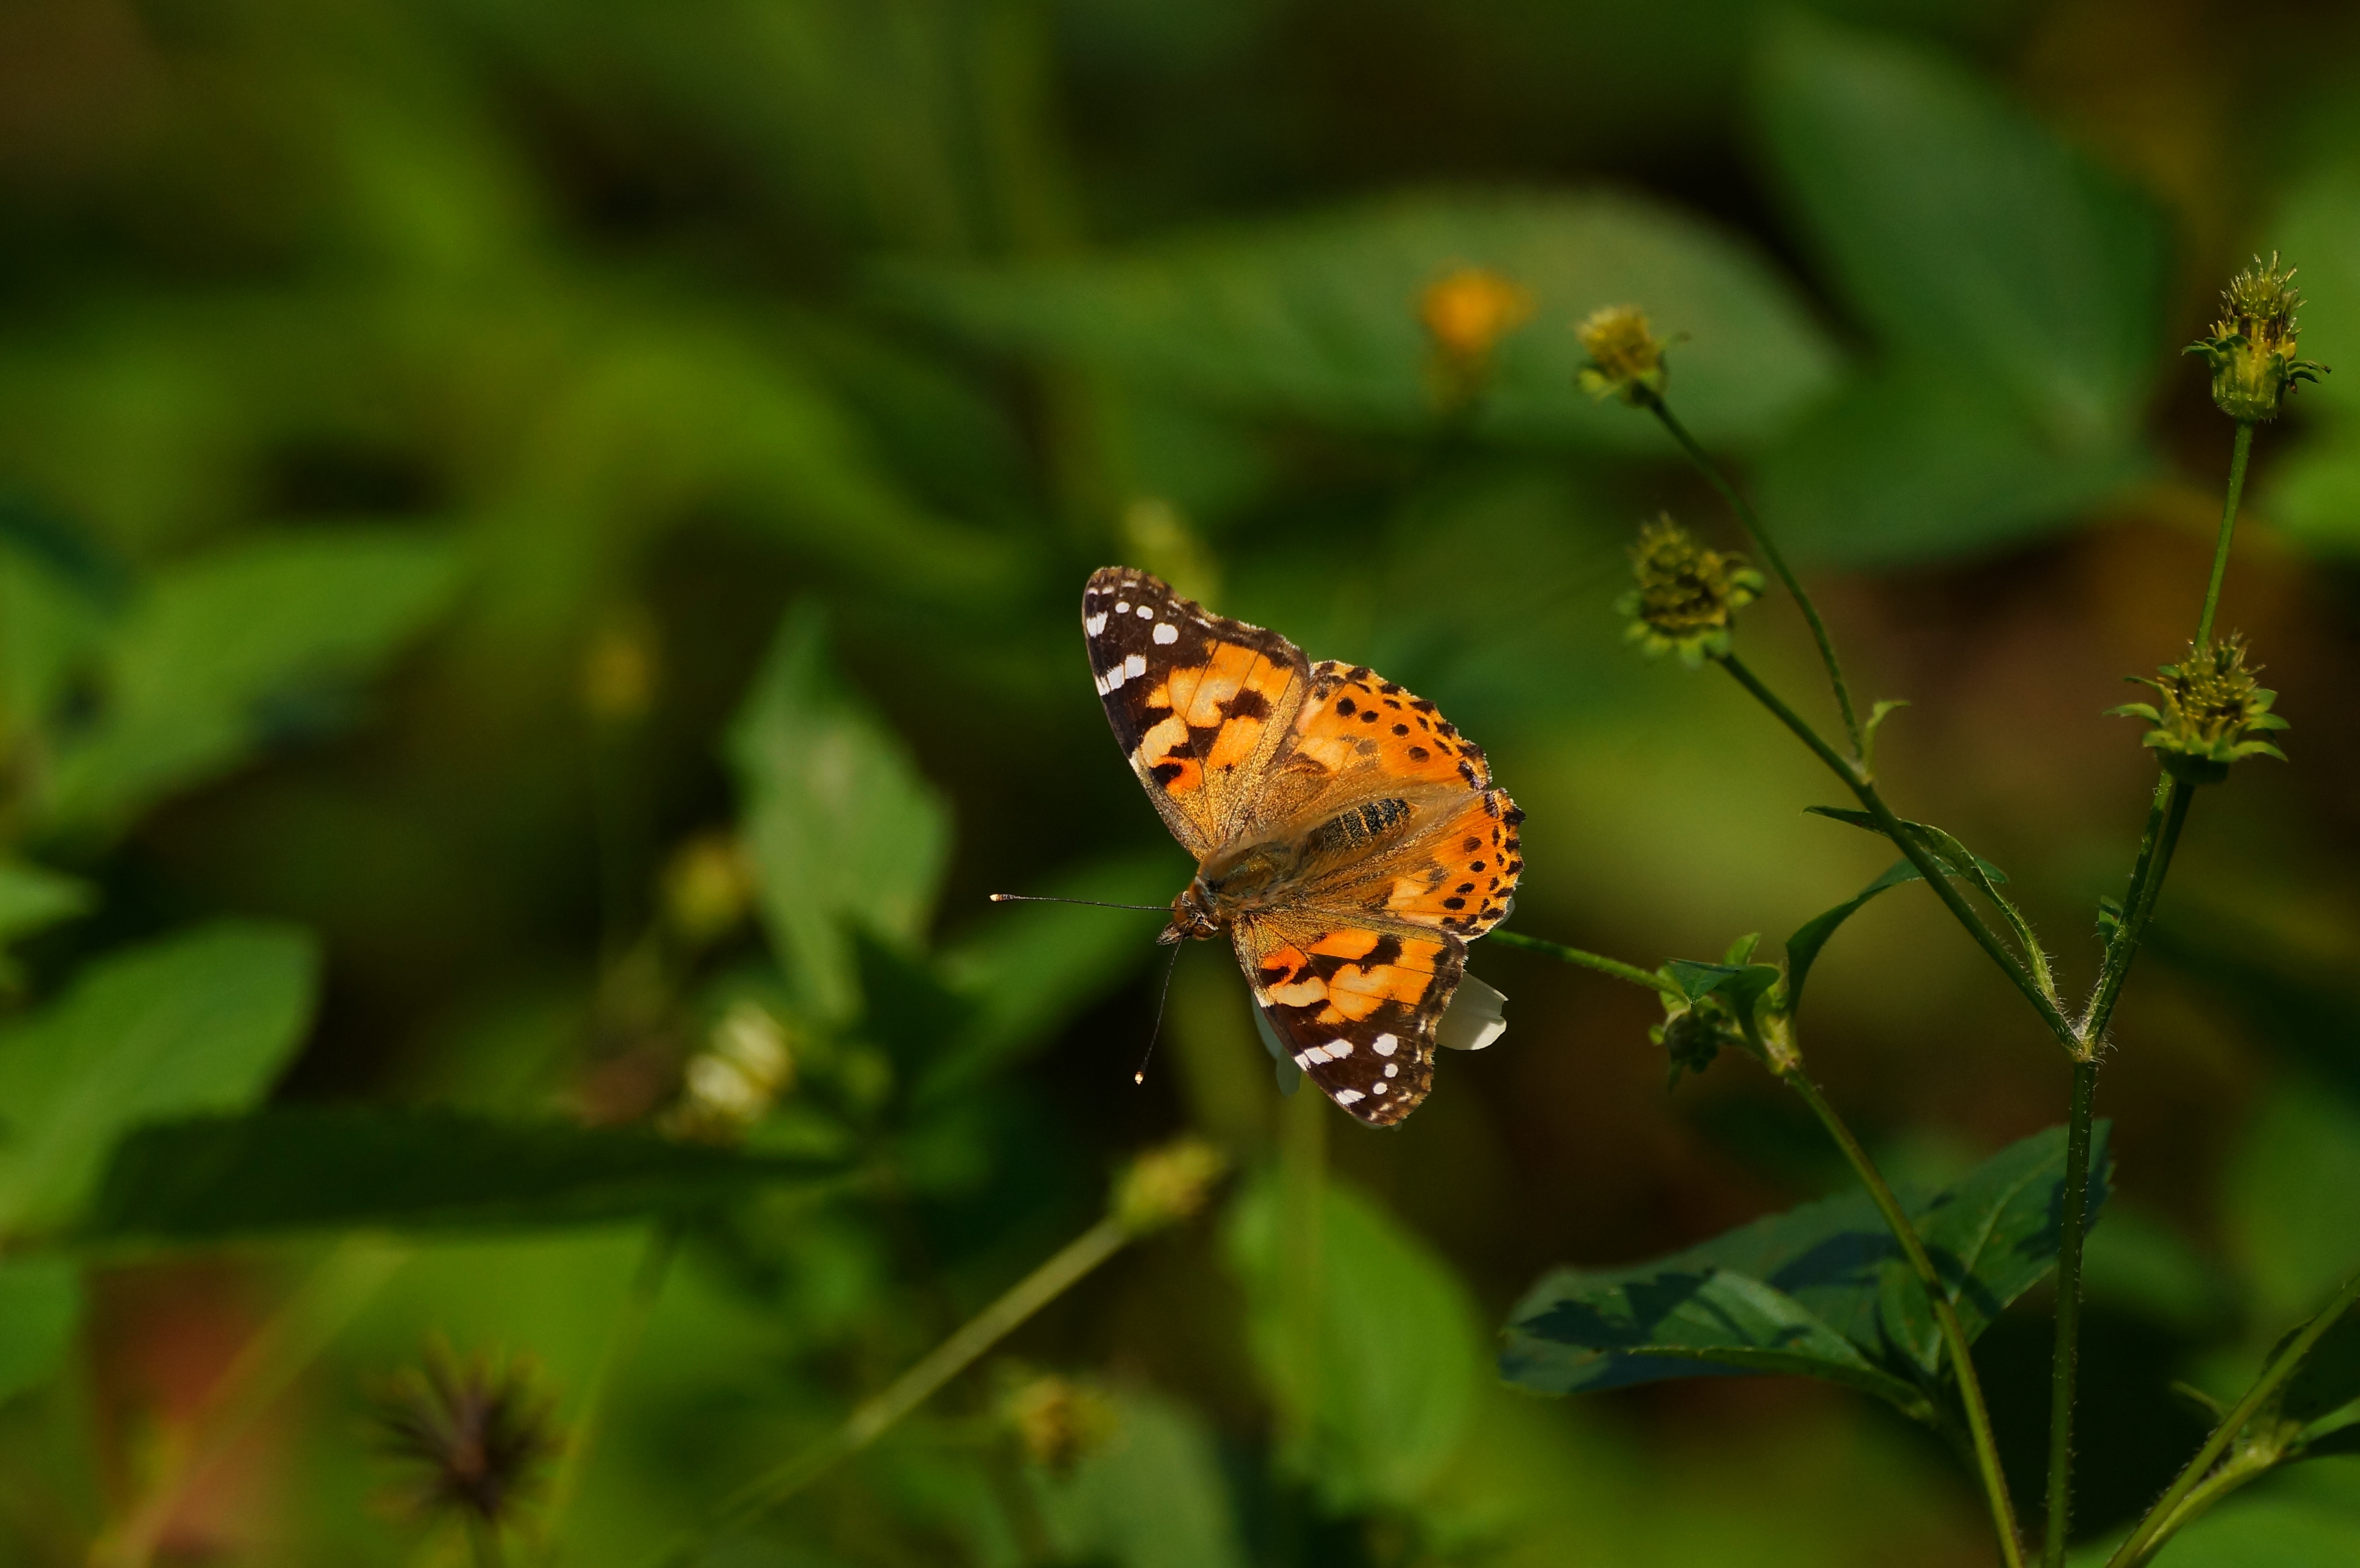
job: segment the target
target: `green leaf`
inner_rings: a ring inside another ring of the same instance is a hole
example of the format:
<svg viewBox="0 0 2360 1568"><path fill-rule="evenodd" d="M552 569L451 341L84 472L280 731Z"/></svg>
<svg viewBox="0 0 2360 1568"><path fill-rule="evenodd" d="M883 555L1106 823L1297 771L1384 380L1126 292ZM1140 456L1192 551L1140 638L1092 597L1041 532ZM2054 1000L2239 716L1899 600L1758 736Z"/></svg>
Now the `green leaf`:
<svg viewBox="0 0 2360 1568"><path fill-rule="evenodd" d="M2347 1309L2336 1323L2318 1341L2284 1389L2278 1404L2284 1418L2309 1425L2360 1399L2360 1312Z"/></svg>
<svg viewBox="0 0 2360 1568"><path fill-rule="evenodd" d="M900 740L841 691L827 667L822 618L803 609L788 615L729 735L729 750L743 798L748 836L758 870L760 909L774 945L807 1005L823 1017L842 1021L858 1011L858 984L849 931L856 925L887 942L913 947L925 931L949 848L949 811L939 793L921 776Z"/></svg>
<svg viewBox="0 0 2360 1568"><path fill-rule="evenodd" d="M93 909L98 900L97 889L89 883L22 861L0 858L0 946Z"/></svg>
<svg viewBox="0 0 2360 1568"><path fill-rule="evenodd" d="M1324 1189L1317 1241L1318 1303L1309 1345L1290 1319L1280 1181L1267 1175L1249 1185L1232 1209L1226 1249L1247 1293L1249 1340L1268 1390L1308 1446L1291 1457L1327 1504L1338 1512L1414 1500L1458 1448L1480 1380L1481 1333L1464 1288L1441 1258L1367 1199L1332 1181Z"/></svg>
<svg viewBox="0 0 2360 1568"><path fill-rule="evenodd" d="M1563 1295L1513 1322L1501 1365L1509 1381L1546 1394L1587 1391L1668 1377L1725 1374L1783 1374L1818 1377L1873 1394L1923 1420L1931 1413L1923 1391L1869 1363L1856 1347L1789 1296L1743 1274L1710 1269L1693 1273L1673 1272L1601 1285Z"/></svg>
<svg viewBox="0 0 2360 1568"><path fill-rule="evenodd" d="M367 1229L422 1233L606 1223L726 1202L767 1186L819 1180L843 1170L836 1161L666 1140L639 1130L585 1127L569 1122L508 1120L455 1111L337 1106L274 1108L242 1116L194 1119L148 1127L123 1142L72 1240L93 1246L215 1243L233 1238Z"/></svg>
<svg viewBox="0 0 2360 1568"><path fill-rule="evenodd" d="M1140 1388L1111 1396L1118 1425L1110 1443L1082 1459L1068 1476L1034 1475L1036 1496L1061 1562L1107 1563L1120 1568L1242 1568L1247 1563L1215 1438L1200 1416L1168 1399Z"/></svg>
<svg viewBox="0 0 2360 1568"><path fill-rule="evenodd" d="M0 1236L55 1225L76 1211L118 1136L144 1122L245 1107L266 1092L303 1037L314 1005L317 957L311 939L293 929L224 923L112 956L85 967L63 998L0 1034Z"/></svg>
<svg viewBox="0 0 2360 1568"><path fill-rule="evenodd" d="M61 1368L69 1351L81 1308L80 1272L71 1263L60 1259L14 1258L0 1262L0 1403L39 1385Z"/></svg>
<svg viewBox="0 0 2360 1568"><path fill-rule="evenodd" d="M1775 965L1723 964L1676 959L1667 962L1664 968L1691 1002L1717 994L1736 1008L1744 1008L1782 977Z"/></svg>
<svg viewBox="0 0 2360 1568"><path fill-rule="evenodd" d="M1934 859L1951 874L1977 888L2001 913L2018 941L2018 947L2040 987L2053 998L2056 993L2047 954L2021 912L1997 890L2008 878L1998 867L1971 852L1951 834L1928 823L1904 821L1901 826L1918 836ZM1817 806L1806 808L1806 811L1841 821L1883 836L1884 830L1868 812Z"/></svg>
<svg viewBox="0 0 2360 1568"><path fill-rule="evenodd" d="M442 541L410 533L353 531L258 540L229 547L160 576L110 643L101 662L104 702L96 723L58 744L55 768L40 806L48 825L73 829L115 827L164 795L221 775L274 736L300 702L338 691L371 674L446 604L455 582L453 555Z"/></svg>
<svg viewBox="0 0 2360 1568"><path fill-rule="evenodd" d="M2045 441L2063 450L2111 448L2141 411L2160 365L2169 273L2168 232L2155 203L2088 161L1992 86L1940 59L1906 46L1799 19L1778 30L1762 62L1760 113L1775 168L1808 239L1850 301L1887 346L1958 379L1993 387L2024 408Z"/></svg>
<svg viewBox="0 0 2360 1568"><path fill-rule="evenodd" d="M905 265L884 275L887 294L903 306L989 345L1089 365L1146 385L1248 411L1393 433L1437 423L1431 350L1417 313L1422 290L1460 267L1485 267L1528 291L1532 319L1499 342L1488 389L1469 416L1478 432L1500 440L1654 450L1661 436L1624 407L1597 405L1576 387L1585 356L1567 324L1606 304L1637 303L1674 347L1673 373L1683 419L1707 441L1749 443L1773 434L1831 386L1835 355L1795 295L1761 256L1688 215L1629 197L1432 193L1172 242L1116 256L1010 270Z"/></svg>
<svg viewBox="0 0 2360 1568"><path fill-rule="evenodd" d="M1501 1361L1503 1377L1529 1388L1554 1392L1742 1370L1799 1370L1875 1390L1846 1361L1827 1361L1821 1368L1748 1367L1732 1350L1718 1358L1674 1354L1654 1340L1642 1351L1603 1333L1632 1289L1667 1278L1685 1282L1728 1275L1763 1285L1835 1334L1879 1375L1915 1385L1934 1372L1923 1290L1865 1192L1853 1191L1764 1218L1667 1257L1612 1269L1559 1269L1538 1282L1511 1315ZM1928 1198L1900 1194L1971 1339L2054 1265L2064 1165L2064 1128L2052 1128L2005 1149L1958 1182ZM2095 1214L2108 1192L2106 1124L2100 1123L2093 1138L2090 1212Z"/></svg>
<svg viewBox="0 0 2360 1568"><path fill-rule="evenodd" d="M1796 931L1786 942L1787 959L1786 1008L1791 1013L1798 1008L1806 980L1821 949L1839 927L1881 892L1906 882L1921 879L1917 868L1906 859L1896 863L1854 898L1819 915Z"/></svg>

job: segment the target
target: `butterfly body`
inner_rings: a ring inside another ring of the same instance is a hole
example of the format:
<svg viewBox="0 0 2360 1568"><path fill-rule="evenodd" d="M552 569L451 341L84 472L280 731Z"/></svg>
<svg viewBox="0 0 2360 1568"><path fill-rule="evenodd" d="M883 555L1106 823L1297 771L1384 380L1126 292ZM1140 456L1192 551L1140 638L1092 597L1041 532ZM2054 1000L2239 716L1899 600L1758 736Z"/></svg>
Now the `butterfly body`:
<svg viewBox="0 0 2360 1568"><path fill-rule="evenodd" d="M1258 1005L1287 1051L1340 1106L1378 1126L1398 1121L1427 1093L1437 1025L1464 974L1465 944L1506 916L1522 865L1517 808L1491 780L1483 755L1426 702L1363 667L1310 661L1283 636L1207 613L1149 574L1119 566L1095 572L1084 592L1083 622L1094 678L1118 741L1167 826L1200 863L1161 939L1168 942L1229 935Z"/></svg>

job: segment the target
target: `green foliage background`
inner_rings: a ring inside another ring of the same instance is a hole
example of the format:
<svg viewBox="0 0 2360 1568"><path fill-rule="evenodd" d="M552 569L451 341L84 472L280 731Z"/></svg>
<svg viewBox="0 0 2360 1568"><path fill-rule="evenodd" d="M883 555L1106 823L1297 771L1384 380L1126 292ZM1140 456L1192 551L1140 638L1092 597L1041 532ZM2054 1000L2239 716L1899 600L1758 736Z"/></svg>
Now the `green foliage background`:
<svg viewBox="0 0 2360 1568"><path fill-rule="evenodd" d="M1738 1062L1665 1093L1647 997L1491 943L1472 967L1513 998L1501 1045L1441 1065L1433 1100L1397 1133L1329 1127L1318 1317L1291 1316L1279 1153L1317 1102L1281 1099L1226 954L1184 953L1147 1086L1131 1083L1159 985L1150 916L984 903L993 888L1160 902L1187 874L1108 742L1074 624L1082 577L1116 560L1416 688L1481 741L1530 818L1517 927L1649 963L1794 927L1867 885L1890 854L1804 809L1833 791L1741 694L1627 651L1611 606L1639 517L1721 516L1645 420L1577 392L1573 318L1628 300L1674 335L1672 396L1816 576L1868 693L1907 698L1878 752L1896 802L1992 855L2078 985L2096 966L2090 912L2126 866L2153 760L2100 710L2180 646L2200 592L2229 434L2176 349L2252 249L2300 264L2306 354L2360 371L2360 23L2316 6L1858 0L1816 5L1298 0L26 0L0 14L0 1560L79 1563L275 1345L268 1398L176 1493L160 1562L459 1562L462 1543L385 1517L361 1399L426 1342L530 1353L578 1421L661 1215L692 1215L552 1550L578 1564L639 1564L742 1481L803 1447L1100 1212L1107 1173L1146 1144L1193 1128L1241 1163L1216 1214L1124 1253L884 1442L770 1518L699 1546L716 1567L1987 1562L1979 1502L1938 1441L1853 1392L1793 1378L1711 1377L1542 1401L1499 1384L1494 1328L1550 1269L1611 1295L1618 1267L1844 1189L1805 1115ZM2224 623L2251 632L2289 718L2291 766L2247 764L2191 829L2108 1065L2114 1195L2091 1242L2080 1523L2092 1541L2128 1522L2202 1433L2166 1380L2227 1392L2360 1257L2360 406L2335 376L2263 434ZM2065 1067L1921 891L1904 885L1847 923L1811 970L1813 1069L1889 1169L1927 1192L2060 1119ZM2337 1457L2262 1483L2169 1549L2172 1565L2346 1563L2360 1554L2360 1467ZM686 1060L745 1001L788 1021L796 1083L741 1148L654 1137ZM1534 301L1470 408L1440 408L1418 294L1468 263L1513 278ZM1025 1365L1097 1380L1120 1435L1066 1475L1027 1465L993 1411ZM760 884L750 918L704 947L664 935L661 873L680 844L720 830L747 845ZM2040 1286L1980 1342L2018 1494L2037 1492L2048 1362ZM1810 648L1775 602L1744 623L1748 659L1802 690ZM1590 1357L1557 1385L1610 1387L1636 1357Z"/></svg>

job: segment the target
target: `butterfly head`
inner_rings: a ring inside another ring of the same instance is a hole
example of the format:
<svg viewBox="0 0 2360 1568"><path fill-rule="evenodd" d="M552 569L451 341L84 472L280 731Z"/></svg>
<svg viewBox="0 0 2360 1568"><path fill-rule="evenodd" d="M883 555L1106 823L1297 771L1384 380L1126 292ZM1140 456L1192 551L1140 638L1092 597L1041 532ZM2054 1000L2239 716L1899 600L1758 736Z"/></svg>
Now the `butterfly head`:
<svg viewBox="0 0 2360 1568"><path fill-rule="evenodd" d="M1176 944L1185 941L1208 939L1218 935L1224 922L1216 910L1212 895L1199 877L1192 879L1188 887L1173 901L1171 921L1157 940L1164 944Z"/></svg>

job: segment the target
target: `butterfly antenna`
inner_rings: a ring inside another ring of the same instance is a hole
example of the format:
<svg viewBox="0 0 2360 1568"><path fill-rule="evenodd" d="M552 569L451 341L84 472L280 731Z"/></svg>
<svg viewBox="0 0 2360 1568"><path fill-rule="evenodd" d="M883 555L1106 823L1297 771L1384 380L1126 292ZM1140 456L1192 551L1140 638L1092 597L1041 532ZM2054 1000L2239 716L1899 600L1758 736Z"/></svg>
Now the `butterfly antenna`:
<svg viewBox="0 0 2360 1568"><path fill-rule="evenodd" d="M1176 943L1167 968L1159 999L1158 1009L1149 1042L1134 1075L1134 1084L1143 1085L1145 1071L1160 1036L1161 1026L1165 1011L1173 978L1181 949Z"/></svg>
<svg viewBox="0 0 2360 1568"><path fill-rule="evenodd" d="M1054 896L1043 896L1009 893L992 893L989 900L996 903L1013 901L1043 901L1146 912L1169 913L1169 905L1142 905Z"/></svg>

